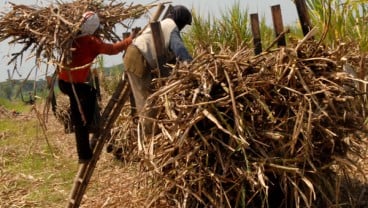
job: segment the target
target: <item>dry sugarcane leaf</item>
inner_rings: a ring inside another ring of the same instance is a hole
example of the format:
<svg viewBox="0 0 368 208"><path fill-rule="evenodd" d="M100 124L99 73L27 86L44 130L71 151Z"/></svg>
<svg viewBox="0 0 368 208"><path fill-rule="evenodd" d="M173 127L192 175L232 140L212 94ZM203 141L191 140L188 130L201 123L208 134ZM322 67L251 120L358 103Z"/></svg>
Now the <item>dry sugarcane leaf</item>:
<svg viewBox="0 0 368 208"><path fill-rule="evenodd" d="M58 65L66 63L70 60L71 52L71 45L73 41L78 35L80 27L82 23L82 14L89 10L95 11L100 17L102 30L97 31L102 35L105 40L114 42L119 39L114 30L117 25L127 26L122 22L125 20L138 18L149 10L158 4L149 4L145 6L140 4L135 4L127 5L123 2L115 1L111 1L107 4L104 0L79 0L68 3L58 1L45 7L19 5L11 3L12 8L8 13L3 12L0 16L0 41L4 41L12 37L8 44L17 43L26 45L20 52L14 54L10 63L14 62L21 55L31 46L36 49L35 55L37 60L48 60L46 62Z"/></svg>
<svg viewBox="0 0 368 208"><path fill-rule="evenodd" d="M348 90L343 86L354 85L353 78L343 75L341 61L336 59L339 51L329 52L327 48L310 40L305 40L296 47L276 49L254 56L245 48L235 51L225 50L215 54L205 49L189 66L173 65L173 74L154 83L157 90L149 98L150 105L155 107L159 112L155 119L162 132L151 138L141 138L141 145L154 146L146 157L154 164L155 169L147 172L147 181L157 181L157 184L150 184L161 196L153 195L147 199L152 205L162 201L179 206L190 203L194 206L236 206L244 202L250 207L262 207L262 202L283 197L266 195L282 191L294 207L303 207L318 206L322 199L328 203L334 201L331 177L336 179L336 169L354 169L346 161L348 151L357 152L361 138L353 135L366 135L364 124L366 107L357 88L352 87ZM283 203L279 201L269 201L274 204ZM339 50L349 51L345 46Z"/></svg>

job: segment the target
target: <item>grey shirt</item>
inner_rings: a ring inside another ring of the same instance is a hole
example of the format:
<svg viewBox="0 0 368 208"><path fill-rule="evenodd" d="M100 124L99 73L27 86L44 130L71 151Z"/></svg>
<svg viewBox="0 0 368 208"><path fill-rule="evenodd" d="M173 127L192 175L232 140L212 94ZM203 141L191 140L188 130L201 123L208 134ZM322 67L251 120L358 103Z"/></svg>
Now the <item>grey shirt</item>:
<svg viewBox="0 0 368 208"><path fill-rule="evenodd" d="M170 36L169 48L175 55L178 59L180 61L192 61L192 58L185 46L180 35L180 34L179 30L173 30Z"/></svg>

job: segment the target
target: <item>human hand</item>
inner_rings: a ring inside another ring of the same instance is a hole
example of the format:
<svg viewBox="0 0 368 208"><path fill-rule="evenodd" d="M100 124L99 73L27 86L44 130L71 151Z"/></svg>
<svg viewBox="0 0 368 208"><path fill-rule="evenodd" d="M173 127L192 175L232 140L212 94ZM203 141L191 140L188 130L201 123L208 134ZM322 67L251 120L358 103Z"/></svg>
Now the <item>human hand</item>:
<svg viewBox="0 0 368 208"><path fill-rule="evenodd" d="M137 36L140 30L140 28L133 28L130 36L133 40L136 36Z"/></svg>
<svg viewBox="0 0 368 208"><path fill-rule="evenodd" d="M190 64L190 62L186 60L182 62L182 65L188 68Z"/></svg>
<svg viewBox="0 0 368 208"><path fill-rule="evenodd" d="M179 67L183 69L191 70L190 69L191 62L186 60L185 61L181 61L177 62Z"/></svg>

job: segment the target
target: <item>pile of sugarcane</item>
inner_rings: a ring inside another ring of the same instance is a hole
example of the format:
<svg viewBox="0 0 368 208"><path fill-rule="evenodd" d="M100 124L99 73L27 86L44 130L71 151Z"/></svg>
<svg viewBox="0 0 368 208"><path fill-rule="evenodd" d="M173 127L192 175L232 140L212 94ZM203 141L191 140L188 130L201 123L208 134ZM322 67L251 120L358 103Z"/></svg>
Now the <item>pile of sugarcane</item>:
<svg viewBox="0 0 368 208"><path fill-rule="evenodd" d="M143 189L153 190L146 199L147 206L192 207L329 207L339 204L340 181L336 170L346 170L355 166L347 158L348 153L360 154L361 135L365 135L366 129L364 123L366 114L365 95L362 86L363 81L350 75L343 70L345 64L350 61L351 47L345 44L333 51L313 41L301 43L294 48L280 48L268 51L256 56L247 48L235 52L225 51L218 53L205 52L200 55L188 66L176 65L168 78L156 80L157 91L150 97L148 106L157 110L158 114L154 119L159 132L153 137L143 135L125 140L122 147L131 150L127 143L136 146L135 151L128 151L129 158L135 153L136 158L141 158L142 175L146 176L146 184L140 183ZM121 126L120 138L125 137L129 128ZM359 64L352 62L349 66L358 71Z"/></svg>
<svg viewBox="0 0 368 208"><path fill-rule="evenodd" d="M13 117L11 116L15 113L8 110L8 109L0 105L0 118L8 118Z"/></svg>
<svg viewBox="0 0 368 208"><path fill-rule="evenodd" d="M72 125L71 118L71 112L69 104L69 99L66 95L62 94L61 94L57 96L57 99L56 106L54 106L54 115L58 122L63 125L65 134L66 133L70 133L74 132L74 126Z"/></svg>
<svg viewBox="0 0 368 208"><path fill-rule="evenodd" d="M94 11L99 15L101 23L101 28L98 32L108 41L115 41L121 38L121 34L115 34L116 25L121 25L126 28L130 28L124 20L133 20L139 17L150 9L156 6L155 4L145 5L127 5L123 2L113 0L106 3L102 0L80 0L69 3L58 2L47 7L42 7L11 4L12 8L10 11L0 14L0 41L9 40L8 44L20 44L24 47L18 52L14 53L12 58L8 64L16 61L18 57L22 57L25 51L29 51L35 56L36 60L54 64L67 63L70 59L72 49L71 45L74 39L78 36L80 27L83 21L82 14L87 11Z"/></svg>

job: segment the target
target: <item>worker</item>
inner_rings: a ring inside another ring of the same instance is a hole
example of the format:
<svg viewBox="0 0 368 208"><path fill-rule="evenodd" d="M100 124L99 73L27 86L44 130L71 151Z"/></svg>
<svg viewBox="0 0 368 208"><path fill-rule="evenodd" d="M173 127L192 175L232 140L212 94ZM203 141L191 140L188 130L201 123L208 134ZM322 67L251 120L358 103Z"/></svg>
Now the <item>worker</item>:
<svg viewBox="0 0 368 208"><path fill-rule="evenodd" d="M83 22L80 29L80 33L74 41L72 47L71 62L65 64L58 69L58 81L60 90L70 98L71 117L75 130L75 137L79 163L88 163L91 159L93 155L93 151L89 139L89 128L93 119L95 111L97 107L97 92L89 83L88 77L90 76L91 70L91 66L95 58L100 54L114 55L126 49L132 43L132 39L135 37L136 33L132 33L130 37L112 44L103 42L103 40L98 36L100 27L100 22L99 17L95 12L89 11L83 14Z"/></svg>
<svg viewBox="0 0 368 208"><path fill-rule="evenodd" d="M151 119L143 119L146 118L153 118L156 113L154 110L143 110L144 106L149 95L153 94L151 83L153 75L152 71L158 68L155 48L151 29L149 27L142 31L141 35L134 39L132 44L128 48L124 57L124 65L134 100L135 106L135 111L138 116L144 120L139 121L141 122L145 134L154 134L154 126ZM164 44L166 63L178 61L185 63L189 63L192 59L192 58L185 46L180 35L180 31L187 25L190 25L192 21L192 16L190 11L185 7L181 5L177 5L172 8L164 19L160 23Z"/></svg>

